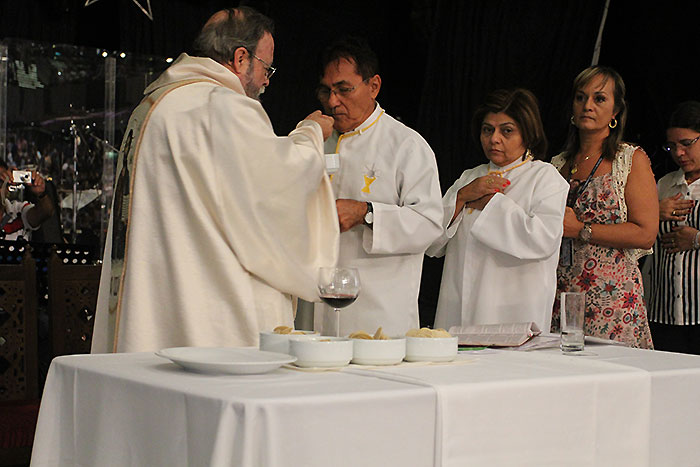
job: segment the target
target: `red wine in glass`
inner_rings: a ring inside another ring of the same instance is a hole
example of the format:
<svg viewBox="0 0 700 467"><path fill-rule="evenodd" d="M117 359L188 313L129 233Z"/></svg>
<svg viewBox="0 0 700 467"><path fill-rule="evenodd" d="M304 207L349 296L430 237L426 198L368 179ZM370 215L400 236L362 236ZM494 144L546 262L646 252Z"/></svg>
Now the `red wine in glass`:
<svg viewBox="0 0 700 467"><path fill-rule="evenodd" d="M355 301L360 291L360 281L357 269L340 267L336 268L331 268L321 267L319 271L318 285L319 297L321 300L333 308L336 316L336 336L340 336L340 309L348 306Z"/></svg>
<svg viewBox="0 0 700 467"><path fill-rule="evenodd" d="M356 299L358 295L344 294L325 294L320 296L321 300L330 306L337 309L345 307L353 303Z"/></svg>

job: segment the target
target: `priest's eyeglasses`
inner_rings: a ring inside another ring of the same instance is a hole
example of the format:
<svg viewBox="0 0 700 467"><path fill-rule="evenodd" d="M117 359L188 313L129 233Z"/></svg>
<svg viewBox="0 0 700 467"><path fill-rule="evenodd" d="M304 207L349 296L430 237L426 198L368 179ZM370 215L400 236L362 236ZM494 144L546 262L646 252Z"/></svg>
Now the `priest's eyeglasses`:
<svg viewBox="0 0 700 467"><path fill-rule="evenodd" d="M693 139L684 139L679 141L678 143L685 148L689 148L700 139L700 135ZM664 151L669 153L676 150L677 144L673 142L667 142L661 147Z"/></svg>
<svg viewBox="0 0 700 467"><path fill-rule="evenodd" d="M328 101L330 98L331 94L335 94L338 97L342 98L346 98L350 96L357 88L360 84L365 83L370 79L368 78L361 82L356 85L352 87L341 86L335 89L332 89L322 85L318 87L316 91L316 95L319 100L323 102Z"/></svg>
<svg viewBox="0 0 700 467"><path fill-rule="evenodd" d="M266 74L266 78L269 80L275 73L277 69L277 68L268 63L254 54L252 51L248 50L248 51L252 57L260 61L264 66L264 67Z"/></svg>

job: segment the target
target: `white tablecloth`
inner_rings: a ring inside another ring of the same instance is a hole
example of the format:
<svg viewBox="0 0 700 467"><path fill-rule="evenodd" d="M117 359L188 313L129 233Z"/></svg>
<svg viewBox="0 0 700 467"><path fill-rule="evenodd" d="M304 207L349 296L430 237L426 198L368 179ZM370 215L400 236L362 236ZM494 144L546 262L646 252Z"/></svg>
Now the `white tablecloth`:
<svg viewBox="0 0 700 467"><path fill-rule="evenodd" d="M380 370L352 368L339 372L313 373L282 369L266 375L228 376L189 373L149 353L60 357L52 363L43 397L32 460L33 466L88 465L178 466L223 465L248 466L394 466L535 465L696 466L700 464L700 357L606 346L586 346L590 356L569 357L552 350L517 352L487 350L460 355L461 364L451 365L389 367Z"/></svg>

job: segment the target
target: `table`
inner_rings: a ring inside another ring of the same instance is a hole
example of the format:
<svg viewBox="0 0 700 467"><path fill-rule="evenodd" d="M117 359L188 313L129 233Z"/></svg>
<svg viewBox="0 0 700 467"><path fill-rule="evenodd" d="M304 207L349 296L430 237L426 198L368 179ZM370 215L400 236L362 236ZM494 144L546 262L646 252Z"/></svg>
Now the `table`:
<svg viewBox="0 0 700 467"><path fill-rule="evenodd" d="M604 345L586 346L587 356L566 356L553 349L524 352L493 350L463 353L453 365L411 365L373 369L352 367L332 372L306 372L283 368L266 375L233 376L192 374L150 353L58 357L53 361L44 391L32 459L32 466L88 465L181 466L229 465L242 466L351 466L577 465L698 466L700 458L700 357Z"/></svg>

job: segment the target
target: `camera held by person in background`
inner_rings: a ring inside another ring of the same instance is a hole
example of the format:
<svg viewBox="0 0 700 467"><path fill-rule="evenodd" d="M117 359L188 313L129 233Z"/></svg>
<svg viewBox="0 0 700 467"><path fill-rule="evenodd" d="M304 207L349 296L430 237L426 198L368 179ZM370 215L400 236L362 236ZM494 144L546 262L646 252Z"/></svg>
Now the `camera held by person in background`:
<svg viewBox="0 0 700 467"><path fill-rule="evenodd" d="M12 173L13 179L13 183L30 184L32 183L32 172L27 170L13 170Z"/></svg>

